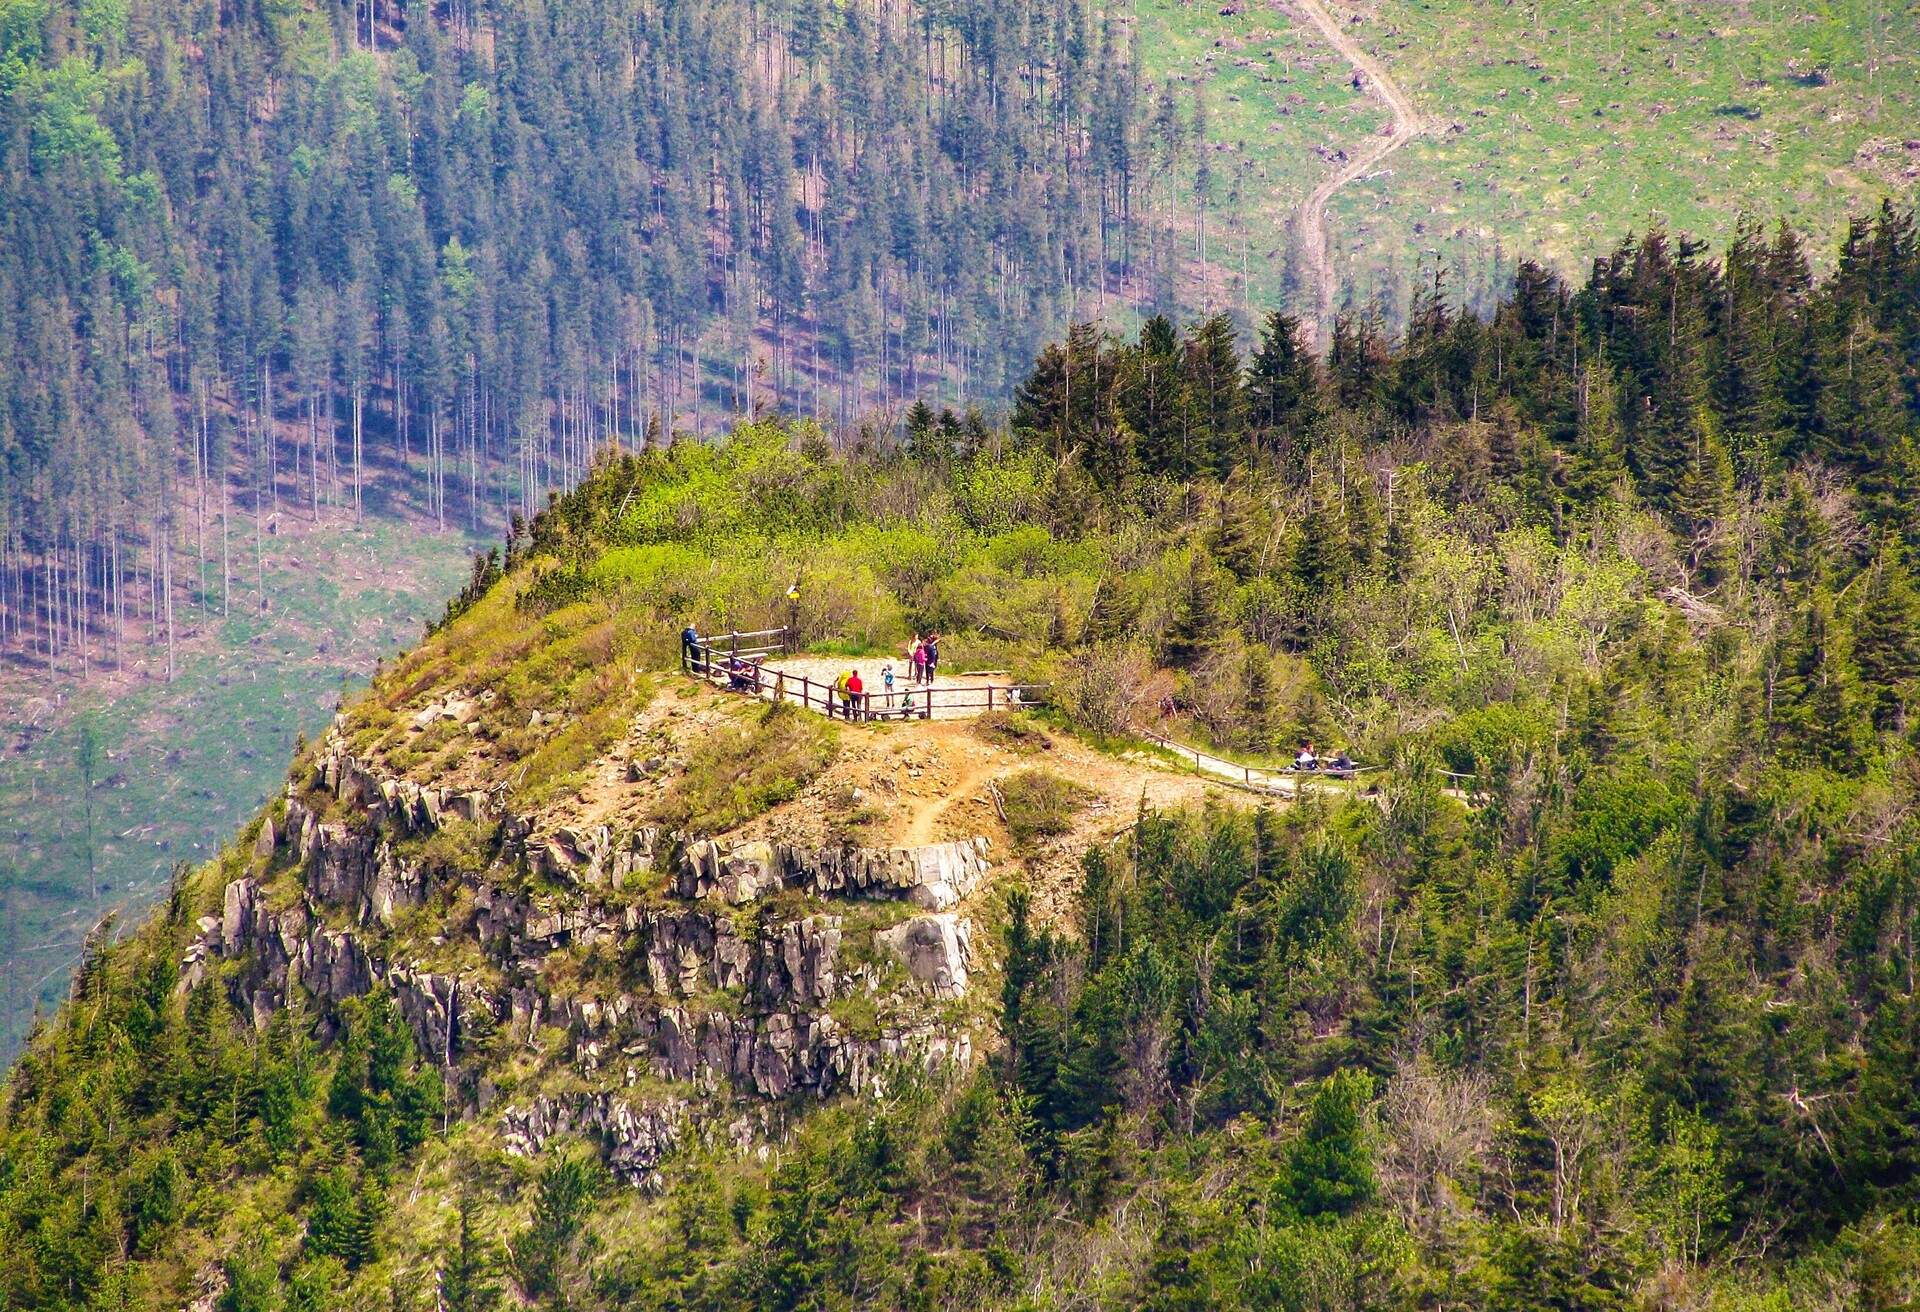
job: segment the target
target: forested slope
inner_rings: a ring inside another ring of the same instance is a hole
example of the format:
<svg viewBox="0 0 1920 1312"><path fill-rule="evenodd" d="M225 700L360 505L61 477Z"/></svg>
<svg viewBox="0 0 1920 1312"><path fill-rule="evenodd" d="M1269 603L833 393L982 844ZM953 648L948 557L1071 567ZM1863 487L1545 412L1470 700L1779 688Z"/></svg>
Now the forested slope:
<svg viewBox="0 0 1920 1312"><path fill-rule="evenodd" d="M124 944L100 948L8 1082L0 1131L0 1296L16 1307L421 1307L903 1307L1901 1309L1920 1297L1920 994L1913 979L1920 603L1911 575L1920 273L1911 218L1891 211L1854 228L1828 280L1813 282L1794 234L1749 232L1721 255L1659 233L1603 257L1577 289L1529 265L1488 321L1424 299L1403 342L1343 330L1324 368L1277 316L1247 361L1219 322L1118 340L1086 329L1040 354L1008 432L917 408L908 441L836 451L812 426L746 425L725 440L608 459L482 568L439 626L294 764L287 793ZM1056 734L1124 750L1130 728L1167 719L1232 751L1337 742L1386 767L1379 798L1141 813L1060 887L1020 850L946 866L925 915L872 882L899 868L856 853L871 801L805 789L839 752L929 749L912 726L837 726L696 689L671 670L678 624L755 627L783 617L798 572L802 637L845 653L940 628L952 659L1053 681L1054 709L982 729L1037 756ZM972 932L939 973L907 976L885 946L925 919ZM841 849L728 838L797 807ZM1466 777L1471 806L1441 792L1438 768Z"/></svg>
<svg viewBox="0 0 1920 1312"><path fill-rule="evenodd" d="M0 12L0 299L15 347L0 367L7 634L53 655L82 641L87 615L120 614L122 588L157 599L189 571L172 557L196 545L194 588L224 588L228 570L205 564L206 523L271 511L361 506L368 463L410 462L425 471L428 516L498 530L577 477L595 446L768 407L852 418L869 406L942 386L960 400L998 397L1049 327L1118 295L1173 303L1179 254L1154 214L1176 200L1192 141L1184 110L1139 82L1124 35L1079 3L859 6L801 3L474 5L7 0Z"/></svg>
<svg viewBox="0 0 1920 1312"><path fill-rule="evenodd" d="M369 520L495 536L580 476L594 448L702 428L754 409L823 414L836 423L934 388L957 403L1004 398L1011 376L1068 313L1155 296L1173 305L1178 254L1156 214L1191 209L1178 181L1194 154L1190 115L1138 80L1125 36L1078 3L887 6L772 4L171 3L154 0L0 0L0 596L0 727L15 750L0 786L15 852L0 860L12 1021L24 1030L39 982L115 895L151 896L169 858L129 822L102 836L98 863L89 825L117 816L130 761L182 759L128 689L147 679L209 676L201 705L216 724L237 702L225 681L263 676L252 644L340 652L306 626L309 583L286 572ZM77 767L76 685L108 725L96 777ZM364 537L404 592L417 554L377 528ZM215 776L212 811L252 806L257 788Z"/></svg>

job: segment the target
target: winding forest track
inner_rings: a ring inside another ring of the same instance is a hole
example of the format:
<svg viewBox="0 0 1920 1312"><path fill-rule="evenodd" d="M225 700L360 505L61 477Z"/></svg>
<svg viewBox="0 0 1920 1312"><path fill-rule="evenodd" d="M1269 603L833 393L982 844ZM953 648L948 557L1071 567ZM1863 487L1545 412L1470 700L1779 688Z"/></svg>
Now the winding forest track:
<svg viewBox="0 0 1920 1312"><path fill-rule="evenodd" d="M1333 195L1427 130L1428 124L1383 67L1343 30L1340 24L1319 0L1287 0L1288 6L1307 18L1363 80L1365 90L1385 104L1393 118L1389 135L1370 137L1342 167L1318 184L1300 208L1298 226L1301 244L1314 281L1316 314L1307 326L1315 342L1333 318L1335 279L1325 218L1326 205Z"/></svg>

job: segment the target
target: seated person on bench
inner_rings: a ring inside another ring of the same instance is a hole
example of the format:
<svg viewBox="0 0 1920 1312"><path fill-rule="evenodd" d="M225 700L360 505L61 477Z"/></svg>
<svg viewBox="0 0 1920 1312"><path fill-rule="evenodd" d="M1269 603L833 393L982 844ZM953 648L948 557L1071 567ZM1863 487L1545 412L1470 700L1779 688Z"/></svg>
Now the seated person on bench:
<svg viewBox="0 0 1920 1312"><path fill-rule="evenodd" d="M1345 750L1341 750L1331 761L1327 762L1324 768L1331 777L1343 780L1350 780L1355 777L1357 766Z"/></svg>
<svg viewBox="0 0 1920 1312"><path fill-rule="evenodd" d="M1310 742L1302 745L1294 760L1292 768L1297 772L1311 772L1319 770L1319 762Z"/></svg>

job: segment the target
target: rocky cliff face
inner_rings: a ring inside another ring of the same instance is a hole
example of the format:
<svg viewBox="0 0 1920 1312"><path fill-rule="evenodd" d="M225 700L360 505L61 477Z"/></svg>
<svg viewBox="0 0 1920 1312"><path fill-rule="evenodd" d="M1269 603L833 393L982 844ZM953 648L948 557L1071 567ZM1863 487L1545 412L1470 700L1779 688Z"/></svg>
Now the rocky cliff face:
<svg viewBox="0 0 1920 1312"><path fill-rule="evenodd" d="M309 779L292 781L280 820L262 826L250 873L227 884L221 917L206 917L184 963L189 984L221 970L233 995L261 1026L299 990L327 1006L383 986L473 1110L496 1117L509 1147L532 1153L557 1131L593 1132L622 1177L644 1183L675 1144L724 1122L736 1142L765 1124L739 1109L758 1100L879 1090L896 1069L972 1061L965 1024L972 926L952 908L980 886L989 869L985 839L900 850L808 849L760 842L735 846L647 829L551 828L538 832L481 792L452 794L383 775L348 755L333 736ZM457 820L493 830L492 862L478 871L438 867L419 841ZM567 1091L498 1090L490 1066L501 1050L535 1053ZM556 985L561 963L590 948L618 965L611 978ZM437 949L456 941L475 961L468 967L429 969L419 936L424 919ZM461 906L463 923L434 923L434 907Z"/></svg>

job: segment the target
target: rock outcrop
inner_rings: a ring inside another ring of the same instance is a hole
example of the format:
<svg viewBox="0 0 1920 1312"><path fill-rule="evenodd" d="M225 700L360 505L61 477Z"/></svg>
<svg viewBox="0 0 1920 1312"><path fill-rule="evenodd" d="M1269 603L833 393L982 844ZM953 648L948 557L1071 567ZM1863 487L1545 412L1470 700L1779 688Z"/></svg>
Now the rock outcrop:
<svg viewBox="0 0 1920 1312"><path fill-rule="evenodd" d="M795 888L822 896L842 895L904 898L923 908L938 911L952 907L977 889L989 871L987 839L981 838L904 849L806 848L757 841L726 848L710 839L687 844L673 872L673 891L689 899L717 899L740 906L778 889Z"/></svg>
<svg viewBox="0 0 1920 1312"><path fill-rule="evenodd" d="M876 935L876 939L899 957L914 980L940 998L956 998L965 994L967 983L967 959L970 923L950 913L919 916Z"/></svg>
<svg viewBox="0 0 1920 1312"><path fill-rule="evenodd" d="M556 1099L541 1095L523 1107L508 1109L500 1118L502 1137L508 1152L523 1156L535 1155L555 1134L592 1133L602 1138L609 1167L625 1182L644 1187L657 1184L657 1166L664 1156L686 1138L688 1106L683 1100L635 1107L623 1096L611 1094L582 1094Z"/></svg>
<svg viewBox="0 0 1920 1312"><path fill-rule="evenodd" d="M189 985L201 981L220 960L234 998L262 1026L298 989L330 1005L385 986L429 1059L456 1071L479 1040L516 1045L567 1063L590 1091L512 1102L498 1113L509 1147L531 1153L556 1132L596 1133L621 1177L644 1185L711 1097L780 1100L799 1094L883 1090L893 1069L971 1063L971 1035L940 1020L932 1006L966 996L970 924L951 909L979 887L989 871L985 839L889 850L689 841L654 828L558 827L539 832L482 792L426 788L354 760L334 736L305 787L290 787L283 817L263 824L253 851L260 875L229 882L218 916L206 916L182 966ZM786 889L813 898L910 901L921 913L871 936L882 954L846 959L847 916L818 911L785 918L737 910ZM433 939L470 935L484 962L462 970L430 969L393 935L400 913L456 891L464 919ZM517 868L535 878L489 879L485 873L427 868L406 841L457 821L493 826L493 870ZM599 945L612 948L620 979L552 984L548 966L555 953ZM641 1100L629 1094L644 1079L686 1088L686 1098ZM834 1013L836 1004L860 998L858 1031ZM492 1087L482 1077L466 1084L476 1106L488 1102Z"/></svg>

